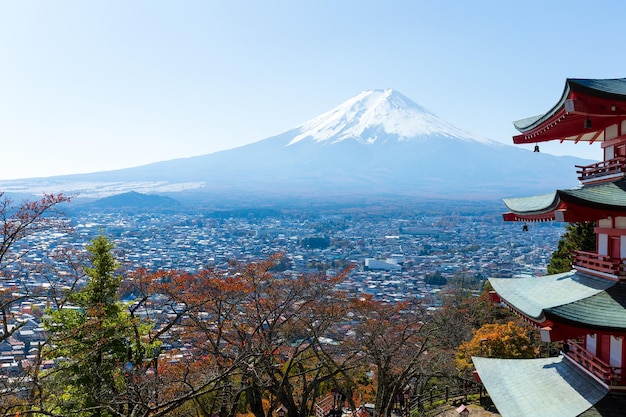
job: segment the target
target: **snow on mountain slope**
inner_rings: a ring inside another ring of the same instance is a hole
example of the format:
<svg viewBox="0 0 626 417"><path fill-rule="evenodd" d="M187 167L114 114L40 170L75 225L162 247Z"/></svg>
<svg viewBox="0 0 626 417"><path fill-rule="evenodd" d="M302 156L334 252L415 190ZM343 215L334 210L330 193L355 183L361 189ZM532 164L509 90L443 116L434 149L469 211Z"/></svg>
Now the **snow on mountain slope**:
<svg viewBox="0 0 626 417"><path fill-rule="evenodd" d="M394 137L400 141L404 141L427 136L443 136L487 143L493 142L487 139L479 139L447 122L443 121L425 108L412 101L400 93L391 89L364 91L331 110L293 129L300 132L289 142L288 146L307 139L317 142L329 141L335 143L350 139L367 144L371 144Z"/></svg>

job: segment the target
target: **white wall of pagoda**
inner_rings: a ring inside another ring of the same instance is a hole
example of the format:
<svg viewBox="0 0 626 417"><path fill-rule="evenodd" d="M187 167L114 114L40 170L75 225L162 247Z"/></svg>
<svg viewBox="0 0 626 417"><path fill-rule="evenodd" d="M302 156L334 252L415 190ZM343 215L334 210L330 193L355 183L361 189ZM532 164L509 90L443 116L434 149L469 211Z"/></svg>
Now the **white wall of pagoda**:
<svg viewBox="0 0 626 417"><path fill-rule="evenodd" d="M609 237L607 233L597 233L597 254L608 256L609 254ZM606 219L602 219L598 220L598 227L601 229L613 229L613 222L611 218Z"/></svg>
<svg viewBox="0 0 626 417"><path fill-rule="evenodd" d="M609 365L613 367L622 367L623 350L622 349L622 337L618 337L611 335L610 338L610 358Z"/></svg>
<svg viewBox="0 0 626 417"><path fill-rule="evenodd" d="M597 338L595 334L587 334L586 336L586 340L585 347L588 352L593 355L596 356L596 342Z"/></svg>
<svg viewBox="0 0 626 417"><path fill-rule="evenodd" d="M618 125L614 124L607 127L604 131L605 141L608 141L617 137L619 132L618 131ZM616 157L616 153L615 146L611 145L604 148L604 160L606 161L612 159Z"/></svg>
<svg viewBox="0 0 626 417"><path fill-rule="evenodd" d="M618 123L607 126L604 131L605 135L605 141L608 141L617 138L619 135Z"/></svg>
<svg viewBox="0 0 626 417"><path fill-rule="evenodd" d="M603 255L608 255L608 235L606 234L598 234L597 238L598 254Z"/></svg>

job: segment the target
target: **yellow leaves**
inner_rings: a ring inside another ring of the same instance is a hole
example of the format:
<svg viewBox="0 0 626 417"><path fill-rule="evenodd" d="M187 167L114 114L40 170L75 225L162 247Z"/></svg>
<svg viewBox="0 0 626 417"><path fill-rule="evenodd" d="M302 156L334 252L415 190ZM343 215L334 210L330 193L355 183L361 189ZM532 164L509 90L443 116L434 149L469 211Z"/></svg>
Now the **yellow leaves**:
<svg viewBox="0 0 626 417"><path fill-rule="evenodd" d="M465 370L473 368L470 357L475 356L512 359L513 358L534 358L538 353L538 348L532 345L529 333L533 330L516 325L513 321L502 324L487 324L474 331L474 336L469 342L465 342L458 347L456 355L456 361L457 367L461 370Z"/></svg>

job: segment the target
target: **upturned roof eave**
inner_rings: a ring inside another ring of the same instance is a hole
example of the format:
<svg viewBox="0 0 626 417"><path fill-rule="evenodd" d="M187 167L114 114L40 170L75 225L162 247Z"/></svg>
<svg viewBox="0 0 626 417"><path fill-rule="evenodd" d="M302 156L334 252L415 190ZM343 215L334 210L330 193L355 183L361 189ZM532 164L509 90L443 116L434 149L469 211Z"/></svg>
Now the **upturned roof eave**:
<svg viewBox="0 0 626 417"><path fill-rule="evenodd" d="M626 116L626 78L619 79L567 79L562 95L556 104L544 114L513 121L514 127L522 134L513 136L513 143L518 144L544 142L554 140L578 142L582 141L595 142L604 140L604 127L614 123L615 117L622 121ZM589 128L584 121L591 118L593 128Z"/></svg>
<svg viewBox="0 0 626 417"><path fill-rule="evenodd" d="M504 204L510 211L512 213L519 216L541 216L552 212L558 208L560 201L558 190L557 192L533 196L517 198L509 198L503 199Z"/></svg>
<svg viewBox="0 0 626 417"><path fill-rule="evenodd" d="M574 303L600 293L613 286L616 282L593 277L573 270L566 273L537 277L515 278L490 278L489 281L500 298L510 307L539 324L547 320L545 313L550 309L560 306Z"/></svg>
<svg viewBox="0 0 626 417"><path fill-rule="evenodd" d="M553 220L570 222L595 220L608 215L626 215L626 178L615 181L562 190L558 190L553 193L527 197L504 199L503 201L509 212L503 214L503 220L508 221L546 221Z"/></svg>
<svg viewBox="0 0 626 417"><path fill-rule="evenodd" d="M619 282L614 285L594 295L562 305L552 307L544 310L544 312L548 320L573 326L583 328L622 334L626 333L626 284Z"/></svg>
<svg viewBox="0 0 626 417"><path fill-rule="evenodd" d="M557 113L560 109L564 108L565 102L570 94L570 79L567 78L562 95L558 102L549 110L543 114L522 119L513 122L514 126L519 132L524 133L532 130L544 123Z"/></svg>
<svg viewBox="0 0 626 417"><path fill-rule="evenodd" d="M626 101L626 78L610 79L580 79L568 78L566 80L562 95L557 103L549 110L543 114L518 120L513 122L516 129L522 133L527 132L536 128L547 121L565 107L566 100L571 97L572 92L576 92L607 100L622 101Z"/></svg>

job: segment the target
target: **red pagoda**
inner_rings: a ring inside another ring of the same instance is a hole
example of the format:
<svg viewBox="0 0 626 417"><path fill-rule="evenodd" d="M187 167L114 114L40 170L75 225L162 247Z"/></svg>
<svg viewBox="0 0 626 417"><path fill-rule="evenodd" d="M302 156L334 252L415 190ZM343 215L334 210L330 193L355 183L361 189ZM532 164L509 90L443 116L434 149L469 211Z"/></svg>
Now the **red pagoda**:
<svg viewBox="0 0 626 417"><path fill-rule="evenodd" d="M566 273L536 277L505 279L490 278L496 298L540 328L543 342L562 342L561 354L557 357L534 359L509 359L473 358L478 375L503 417L569 417L626 416L626 274L626 79L567 79L561 99L546 114L513 122L520 134L512 138L515 144L536 144L547 141L566 141L598 143L604 151L604 160L595 164L575 167L581 186L574 189L559 190L550 194L525 198L505 199L505 204L510 211L503 215L505 221L531 222L552 220L562 222L595 221L596 252L576 252L573 256L573 269Z"/></svg>

